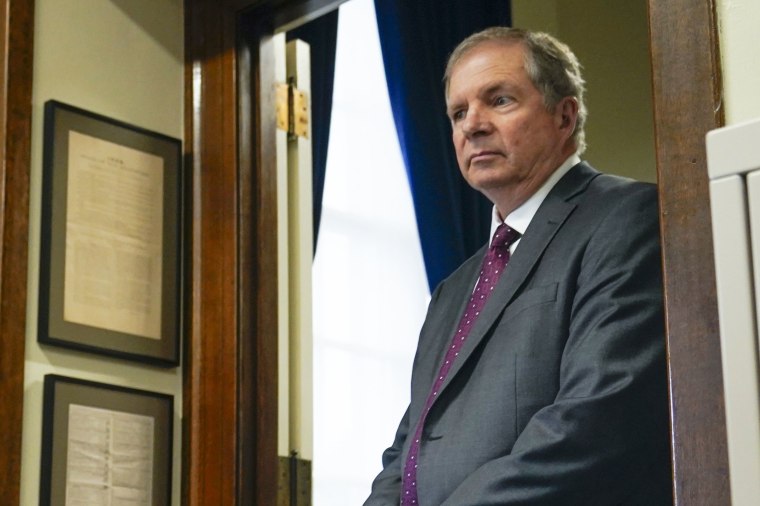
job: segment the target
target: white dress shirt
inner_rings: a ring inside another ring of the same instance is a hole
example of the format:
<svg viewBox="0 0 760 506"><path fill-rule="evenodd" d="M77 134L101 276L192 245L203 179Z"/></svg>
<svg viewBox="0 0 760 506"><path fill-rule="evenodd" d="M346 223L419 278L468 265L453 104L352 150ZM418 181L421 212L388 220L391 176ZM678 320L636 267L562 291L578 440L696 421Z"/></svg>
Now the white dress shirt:
<svg viewBox="0 0 760 506"><path fill-rule="evenodd" d="M520 206L514 210L502 221L502 220L495 205L493 208L490 236L492 238L497 227L504 222L513 229L520 233L521 237L525 232L544 199L555 185L570 169L581 161L578 154L575 153L569 157L557 168L537 191L526 201ZM519 238L515 242L510 245L510 253L513 254L521 239Z"/></svg>

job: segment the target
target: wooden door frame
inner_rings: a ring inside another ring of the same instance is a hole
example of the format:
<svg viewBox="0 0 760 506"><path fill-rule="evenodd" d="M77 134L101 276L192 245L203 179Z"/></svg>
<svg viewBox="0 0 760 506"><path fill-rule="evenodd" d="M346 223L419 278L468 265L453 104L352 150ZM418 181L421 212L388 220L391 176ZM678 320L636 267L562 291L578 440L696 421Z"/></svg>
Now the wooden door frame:
<svg viewBox="0 0 760 506"><path fill-rule="evenodd" d="M0 495L7 504L18 504L20 489L22 416L23 412L27 282L29 184L30 169L32 70L34 7L34 0L0 0L0 111L0 414L0 460L3 466L0 476Z"/></svg>
<svg viewBox="0 0 760 506"><path fill-rule="evenodd" d="M661 220L671 403L671 437L673 452L675 501L677 505L730 505L729 475L712 238L705 142L705 133L724 124L721 70L715 0L649 0L651 58L652 62L656 152Z"/></svg>
<svg viewBox="0 0 760 506"><path fill-rule="evenodd" d="M265 58L271 28L331 8L332 0L186 0L185 155L192 180L188 190L189 218L187 333L184 360L183 505L276 504L277 367L276 362L276 233L273 125L260 119L272 115L269 89L256 83L271 83L271 62ZM656 153L660 189L670 381L675 496L677 505L730 505L717 312L712 253L704 133L724 124L715 0L648 0L654 96ZM0 52L4 57L4 71L0 71L0 141L0 357L0 459L6 466L0 478L0 495L11 504L18 504L22 422L30 148L33 27L33 0L0 0Z"/></svg>
<svg viewBox="0 0 760 506"><path fill-rule="evenodd" d="M277 472L277 240L274 84L271 38L275 27L329 9L337 0L247 1L186 0L186 123L185 140L187 165L192 168L192 218L189 283L188 345L185 357L183 460L183 504L198 506L209 504L276 504Z"/></svg>

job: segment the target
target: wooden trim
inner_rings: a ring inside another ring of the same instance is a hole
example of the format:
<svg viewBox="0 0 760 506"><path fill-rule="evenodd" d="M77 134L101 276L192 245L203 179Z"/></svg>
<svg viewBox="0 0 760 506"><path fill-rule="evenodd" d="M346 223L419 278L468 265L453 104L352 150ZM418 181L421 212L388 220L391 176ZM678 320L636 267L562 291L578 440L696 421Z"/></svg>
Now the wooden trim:
<svg viewBox="0 0 760 506"><path fill-rule="evenodd" d="M277 288L276 178L274 144L273 101L259 98L268 92L258 89L261 82L272 81L272 61L260 62L267 57L266 45L272 29L266 27L266 6L247 16L239 4L209 0L187 0L186 5L186 157L192 170L191 221L189 341L185 361L184 411L185 417L183 490L184 504L200 506L210 504L275 504L277 480ZM247 30L239 28L245 15Z"/></svg>
<svg viewBox="0 0 760 506"><path fill-rule="evenodd" d="M248 431L242 431L238 442L237 479L239 484L236 504L265 504L254 499L259 488L252 479L246 479L246 469L257 469L257 457L265 454L266 450L257 451L256 445L260 424L255 421L260 410L251 395L261 383L257 373L265 375L269 368L262 371L247 357L257 357L254 335L256 327L255 310L241 312L239 329L240 335L238 365L242 373L238 397L239 407L239 426L253 428ZM254 228L255 181L251 170L240 170L238 193L240 204L238 223L240 228L239 253L240 262L239 279L239 297L241 301L255 301L256 282L254 257L256 253L254 238L259 234ZM240 140L238 159L239 167L251 167L255 156L254 147L255 140L258 136L256 131L255 110L252 103L255 99L252 90L251 76L255 49L239 37L237 53L238 57L238 80L237 84ZM262 410L264 415L274 414L276 427L276 410ZM273 364L277 365L277 352L275 347ZM269 398L269 391L261 393L265 399ZM276 442L276 432L272 439ZM275 370L273 377L278 377Z"/></svg>
<svg viewBox="0 0 760 506"><path fill-rule="evenodd" d="M243 347L241 368L247 381L248 395L242 400L241 427L256 427L255 433L249 434L248 441L241 441L241 466L239 478L250 486L240 488L239 504L275 504L277 499L278 459L278 300L277 177L275 136L274 67L271 39L273 32L270 13L264 7L239 19L239 34L241 62L237 69L240 101L240 179L241 213L239 222L241 229L240 253L241 257L241 343ZM255 469L255 476L250 475L249 469Z"/></svg>
<svg viewBox="0 0 760 506"><path fill-rule="evenodd" d="M22 417L23 413L27 283L29 182L31 146L31 116L33 35L34 31L34 0L1 0L0 5L0 54L3 59L0 72L0 339L0 443L0 460L3 464L3 471L0 475L0 496L6 504L18 504L20 487Z"/></svg>
<svg viewBox="0 0 760 506"><path fill-rule="evenodd" d="M660 200L669 363L675 501L677 505L730 505L722 377L705 146L705 133L724 124L721 100L722 84L714 0L649 0L656 148Z"/></svg>
<svg viewBox="0 0 760 506"><path fill-rule="evenodd" d="M237 112L235 40L235 12L216 0L188 0L186 4L186 75L185 140L186 162L192 176L189 204L191 234L188 243L189 297L184 368L183 410L184 414L183 447L183 504L194 506L236 504L237 442L240 436L237 421L238 397L238 282L237 221L238 217L237 146Z"/></svg>
<svg viewBox="0 0 760 506"><path fill-rule="evenodd" d="M270 1L242 1L186 0L186 121L185 140L187 164L192 167L189 272L188 342L185 355L183 504L275 504L277 495L277 225L274 102L269 97L274 81L270 42L275 19L290 21L305 10L298 6L305 3L322 10L328 2L286 2L289 11L278 10L284 2Z"/></svg>

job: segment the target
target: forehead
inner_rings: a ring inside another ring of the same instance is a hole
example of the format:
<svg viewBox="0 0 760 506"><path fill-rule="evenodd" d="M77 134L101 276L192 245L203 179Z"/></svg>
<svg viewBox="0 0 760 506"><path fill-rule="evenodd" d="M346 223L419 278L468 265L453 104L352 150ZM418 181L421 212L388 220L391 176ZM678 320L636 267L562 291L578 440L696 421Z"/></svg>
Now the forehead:
<svg viewBox="0 0 760 506"><path fill-rule="evenodd" d="M517 79L528 78L525 69L525 49L521 41L484 41L466 51L451 68L447 90L447 98L458 91L463 87L469 87L481 82L497 80L506 78Z"/></svg>

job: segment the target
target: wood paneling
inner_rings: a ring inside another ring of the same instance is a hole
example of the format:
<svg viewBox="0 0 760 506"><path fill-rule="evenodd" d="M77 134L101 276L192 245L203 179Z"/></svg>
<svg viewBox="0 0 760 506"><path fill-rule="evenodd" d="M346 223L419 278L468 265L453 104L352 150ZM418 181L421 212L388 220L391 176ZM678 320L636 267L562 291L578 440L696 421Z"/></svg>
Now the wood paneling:
<svg viewBox="0 0 760 506"><path fill-rule="evenodd" d="M649 0L657 165L660 197L671 401L671 410L675 495L677 506L704 505L717 506L730 504L720 350L705 146L705 133L724 124L721 102L722 87L714 2L710 0Z"/></svg>
<svg viewBox="0 0 760 506"><path fill-rule="evenodd" d="M0 5L0 55L2 59L0 74L0 342L0 449L0 462L4 463L0 477L0 495L4 504L18 504L19 498L24 376L24 356L27 286L28 220L31 128L32 60L33 50L34 0L1 0Z"/></svg>

